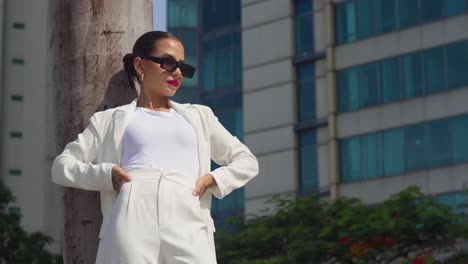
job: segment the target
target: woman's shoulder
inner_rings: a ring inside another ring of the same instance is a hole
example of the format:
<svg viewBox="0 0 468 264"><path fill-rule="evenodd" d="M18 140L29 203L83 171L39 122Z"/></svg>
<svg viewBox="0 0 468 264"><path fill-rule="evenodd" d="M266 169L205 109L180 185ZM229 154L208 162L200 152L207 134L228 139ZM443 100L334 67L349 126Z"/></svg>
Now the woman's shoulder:
<svg viewBox="0 0 468 264"><path fill-rule="evenodd" d="M119 112L125 111L132 106L133 103L123 105L114 107L115 108L110 108L103 110L95 112L94 115L97 117L103 118L107 117L111 117L114 113Z"/></svg>

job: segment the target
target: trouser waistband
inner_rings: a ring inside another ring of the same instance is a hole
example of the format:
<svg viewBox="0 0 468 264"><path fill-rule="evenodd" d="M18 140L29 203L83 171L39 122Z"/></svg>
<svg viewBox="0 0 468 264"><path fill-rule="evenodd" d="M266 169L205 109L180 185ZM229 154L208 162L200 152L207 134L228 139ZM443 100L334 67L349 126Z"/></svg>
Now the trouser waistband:
<svg viewBox="0 0 468 264"><path fill-rule="evenodd" d="M159 179L164 179L172 181L183 185L187 187L193 189L195 186L195 181L197 180L189 175L185 175L177 171L168 169L144 168L138 168L127 171L127 174L131 176L133 181L145 180L154 179L158 180Z"/></svg>

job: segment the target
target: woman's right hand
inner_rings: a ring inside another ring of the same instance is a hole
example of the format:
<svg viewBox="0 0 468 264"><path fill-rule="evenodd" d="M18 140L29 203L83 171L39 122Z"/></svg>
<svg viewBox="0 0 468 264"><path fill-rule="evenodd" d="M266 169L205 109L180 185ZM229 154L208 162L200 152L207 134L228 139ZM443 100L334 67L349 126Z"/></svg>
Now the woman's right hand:
<svg viewBox="0 0 468 264"><path fill-rule="evenodd" d="M114 190L115 190L118 192L119 192L122 185L123 184L132 180L131 178L123 169L116 165L115 164L112 168L111 175L112 173L112 182Z"/></svg>

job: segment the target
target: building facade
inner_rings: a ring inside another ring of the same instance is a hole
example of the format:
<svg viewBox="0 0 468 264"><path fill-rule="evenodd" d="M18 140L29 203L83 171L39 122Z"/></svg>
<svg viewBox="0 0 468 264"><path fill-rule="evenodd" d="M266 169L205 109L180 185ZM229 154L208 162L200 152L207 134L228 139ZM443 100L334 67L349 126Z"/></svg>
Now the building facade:
<svg viewBox="0 0 468 264"><path fill-rule="evenodd" d="M1 87L1 106L0 128L1 136L0 147L1 153L0 166L1 172L0 176L15 197L15 201L7 210L11 213L21 215L21 225L29 232L40 231L52 237L55 241L48 249L56 253L61 252L62 210L62 197L59 187L54 185L50 180L50 168L56 152L54 134L53 91L49 76L49 60L52 55L50 50L52 16L49 9L49 1L5 0L0 2L1 22L1 73L0 77Z"/></svg>
<svg viewBox="0 0 468 264"><path fill-rule="evenodd" d="M274 194L289 194L295 196L311 194L333 198L343 196L361 198L365 203L374 204L411 185L418 185L424 193L437 196L441 201L454 205L459 204L468 179L468 103L468 75L465 70L468 65L468 33L465 29L468 25L468 2L464 0L297 0L291 1L273 0L209 1L168 0L168 31L181 35L186 46L198 47L196 51L189 48L189 56L195 56L199 74L192 98L187 97L187 101L206 103L214 108L215 113L222 113L219 107L230 105L241 105L238 119L221 119L228 128L236 120L239 124L233 131L248 145L260 161L260 175L243 189L243 197L238 199L245 216L258 212L267 206L265 202ZM220 52L218 47L228 47L233 42L241 64L239 73L231 67L240 67ZM193 19L189 29L173 24L181 17ZM232 14L240 14L239 25L227 24ZM240 36L224 40L218 37L239 30ZM240 104L223 102L221 95L229 96ZM188 30L192 40L186 42L183 30ZM190 5L192 17L183 14ZM240 99L234 95L237 88ZM227 85L232 79L234 86Z"/></svg>
<svg viewBox="0 0 468 264"><path fill-rule="evenodd" d="M243 107L241 37L241 23L240 10L241 4L239 0L220 1L210 0L203 1L189 0L168 0L167 30L180 38L184 44L185 50L185 61L197 68L194 79L185 79L183 86L173 99L180 102L201 103L210 106L224 126L234 135L243 141ZM217 226L221 226L230 217L244 215L244 189L240 188L222 200L213 199L212 214ZM215 168L217 164L213 163L211 167Z"/></svg>

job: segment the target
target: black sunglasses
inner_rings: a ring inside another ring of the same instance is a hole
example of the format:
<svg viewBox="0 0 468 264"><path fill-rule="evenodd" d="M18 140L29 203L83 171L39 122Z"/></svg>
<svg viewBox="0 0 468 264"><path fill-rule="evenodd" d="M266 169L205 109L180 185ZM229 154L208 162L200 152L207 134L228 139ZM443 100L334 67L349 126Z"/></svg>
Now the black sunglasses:
<svg viewBox="0 0 468 264"><path fill-rule="evenodd" d="M159 64L160 64L160 67L170 72L174 72L179 67L182 73L182 76L189 78L192 78L195 72L196 68L190 65L176 61L174 58L170 57L157 57L146 55L145 56L141 56L142 59L147 59Z"/></svg>

